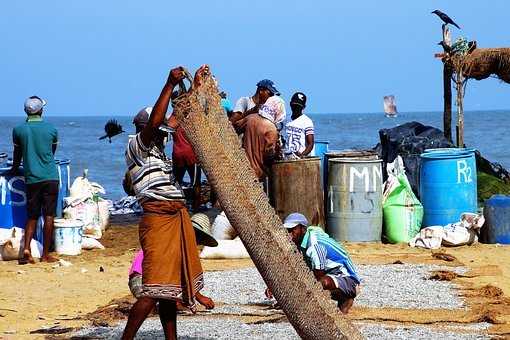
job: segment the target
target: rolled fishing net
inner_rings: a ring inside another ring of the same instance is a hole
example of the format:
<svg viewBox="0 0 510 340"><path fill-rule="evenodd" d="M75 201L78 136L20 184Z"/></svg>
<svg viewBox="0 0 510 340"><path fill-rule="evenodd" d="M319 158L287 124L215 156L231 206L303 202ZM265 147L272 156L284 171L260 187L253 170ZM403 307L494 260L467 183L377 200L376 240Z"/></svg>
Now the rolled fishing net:
<svg viewBox="0 0 510 340"><path fill-rule="evenodd" d="M287 232L282 226L282 222L275 212L249 164L245 153L241 147L239 139L220 104L220 98L216 83L212 76L207 76L200 87L182 95L174 100L174 113L184 130L212 187L218 196L219 201L229 220L238 233L262 277L270 289L298 334L304 339L362 339L361 335L348 319L343 316L328 293L324 291L306 265L298 249L290 240Z"/></svg>

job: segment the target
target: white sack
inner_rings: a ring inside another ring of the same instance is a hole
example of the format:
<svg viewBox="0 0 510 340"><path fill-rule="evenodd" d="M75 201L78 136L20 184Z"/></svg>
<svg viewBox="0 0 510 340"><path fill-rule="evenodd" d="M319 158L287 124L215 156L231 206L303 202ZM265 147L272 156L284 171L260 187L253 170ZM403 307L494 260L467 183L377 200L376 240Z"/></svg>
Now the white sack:
<svg viewBox="0 0 510 340"><path fill-rule="evenodd" d="M109 224L110 213L109 208L109 202L105 200L102 199L101 198L97 204L98 206L99 222L101 229L103 233L107 228Z"/></svg>
<svg viewBox="0 0 510 340"><path fill-rule="evenodd" d="M242 242L239 237L232 240L218 240L218 247L204 247L200 255L200 258L205 259L235 259L250 258L250 257Z"/></svg>
<svg viewBox="0 0 510 340"><path fill-rule="evenodd" d="M476 243L478 239L479 230L483 225L485 221L482 215L471 213L463 213L459 222L454 223L444 226L435 226L423 228L418 235L409 242L410 247L420 247L430 249L437 249L442 246L455 246L470 245Z"/></svg>
<svg viewBox="0 0 510 340"><path fill-rule="evenodd" d="M461 221L456 223L450 224L445 227L445 234L443 237L442 245L447 246L454 246L471 245L478 242L478 236L480 228L482 227L485 221L484 216L472 213L463 213L461 216Z"/></svg>
<svg viewBox="0 0 510 340"><path fill-rule="evenodd" d="M63 211L65 219L75 220L79 220L83 222L83 230L84 236L87 236L99 239L102 237L102 227L99 210L99 205L91 199L87 199L86 201L74 205L67 206Z"/></svg>
<svg viewBox="0 0 510 340"><path fill-rule="evenodd" d="M442 240L444 236L444 230L443 226L433 226L431 227L427 227L420 230L420 232L408 243L412 247L419 247L429 249L437 249L441 247Z"/></svg>
<svg viewBox="0 0 510 340"><path fill-rule="evenodd" d="M97 240L93 238L87 237L83 237L82 240L82 249L88 250L95 249L105 249L105 247Z"/></svg>
<svg viewBox="0 0 510 340"><path fill-rule="evenodd" d="M0 238L0 260L6 261L11 260L15 260L19 259L22 255L23 250L21 246L24 242L24 229L14 227L10 229L1 229ZM36 258L40 258L42 253L42 244L36 240L32 239L30 245L32 257Z"/></svg>
<svg viewBox="0 0 510 340"><path fill-rule="evenodd" d="M233 240L237 235L237 233L230 223L224 211L216 217L211 227L211 232L213 236L216 240Z"/></svg>

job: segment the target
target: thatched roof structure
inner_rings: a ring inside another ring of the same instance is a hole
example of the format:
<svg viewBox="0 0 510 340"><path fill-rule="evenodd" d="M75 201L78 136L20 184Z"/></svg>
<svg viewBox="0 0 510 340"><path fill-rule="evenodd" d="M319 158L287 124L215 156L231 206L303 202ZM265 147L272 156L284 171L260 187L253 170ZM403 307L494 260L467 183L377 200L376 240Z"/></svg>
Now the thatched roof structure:
<svg viewBox="0 0 510 340"><path fill-rule="evenodd" d="M496 75L500 79L505 82L510 84L510 48L479 48L474 50L469 54L463 57L462 64L462 72L465 77L480 80L485 79L492 75Z"/></svg>

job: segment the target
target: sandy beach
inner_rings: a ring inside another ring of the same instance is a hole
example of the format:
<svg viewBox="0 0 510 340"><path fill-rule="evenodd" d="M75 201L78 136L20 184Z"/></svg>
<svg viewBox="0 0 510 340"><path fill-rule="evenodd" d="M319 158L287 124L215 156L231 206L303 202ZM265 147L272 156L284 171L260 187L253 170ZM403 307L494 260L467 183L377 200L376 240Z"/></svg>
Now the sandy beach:
<svg viewBox="0 0 510 340"><path fill-rule="evenodd" d="M58 267L52 264L42 264L19 266L16 261L0 262L0 287L0 338L11 339L58 337L69 339L77 330L92 326L113 326L125 319L132 299L127 286L127 272L134 253L138 248L138 233L135 219L122 220L117 218L101 240L107 249L103 250L84 251L79 257L62 257L73 264L68 267ZM406 245L386 245L379 243L349 243L345 244L356 264L374 269L395 268L416 265L434 265L447 268L432 274L437 279L453 283L457 295L464 302L464 307L443 309L369 307L370 301L361 303L364 292L348 317L363 325L383 325L394 329L424 326L436 330L453 329L462 334L462 326L487 322L487 327L475 332L480 335L510 336L510 264L508 260L508 246L480 244L434 251L411 248ZM260 313L241 309L235 317L236 322L261 325L272 323L285 323L286 318L280 311L260 309ZM208 273L235 272L236 270L254 268L252 260L204 260L202 265ZM189 312L179 316L179 320L205 321L212 316L202 311L193 316ZM214 319L232 318L231 314L222 311L228 305L216 300L218 313L213 314ZM263 299L263 290L252 293L254 299ZM384 294L391 299L396 292L389 289ZM434 257L432 253L447 253L450 257L439 256ZM458 268L463 268L460 274L455 274ZM414 300L413 295L406 297L410 301ZM233 283L242 287L243 282Z"/></svg>

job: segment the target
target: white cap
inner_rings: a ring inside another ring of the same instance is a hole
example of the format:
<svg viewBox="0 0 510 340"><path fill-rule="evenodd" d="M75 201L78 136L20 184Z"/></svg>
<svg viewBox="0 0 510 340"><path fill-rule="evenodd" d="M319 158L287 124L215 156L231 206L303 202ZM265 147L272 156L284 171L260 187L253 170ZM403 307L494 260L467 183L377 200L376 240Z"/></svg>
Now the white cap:
<svg viewBox="0 0 510 340"><path fill-rule="evenodd" d="M26 100L24 104L24 109L27 114L30 115L38 114L46 104L46 101L36 96L32 96L27 99Z"/></svg>
<svg viewBox="0 0 510 340"><path fill-rule="evenodd" d="M304 225L302 226L308 227L309 222L308 221L306 217L302 214L298 213L291 213L285 218L283 226L288 229L291 229L295 227L299 224Z"/></svg>

